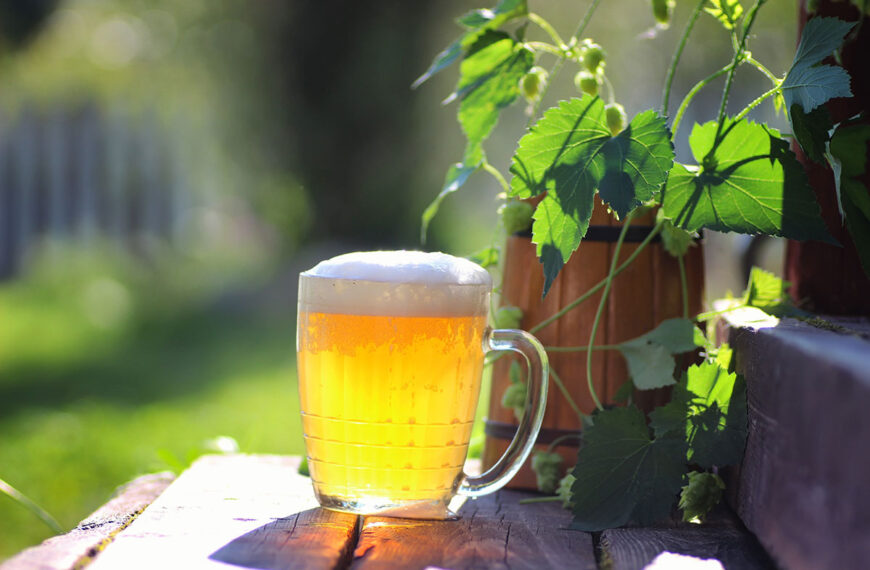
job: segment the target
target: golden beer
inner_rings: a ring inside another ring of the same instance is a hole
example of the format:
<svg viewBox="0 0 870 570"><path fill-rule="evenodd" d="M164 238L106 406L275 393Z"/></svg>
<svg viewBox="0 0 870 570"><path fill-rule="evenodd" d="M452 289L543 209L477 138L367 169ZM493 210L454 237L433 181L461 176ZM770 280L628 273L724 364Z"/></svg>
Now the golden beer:
<svg viewBox="0 0 870 570"><path fill-rule="evenodd" d="M490 492L511 476L531 447L531 443L516 451L496 477L467 478L462 474L478 398L484 355L490 348L516 350L514 337L528 334L512 330L493 333L512 337L495 348L486 321L491 282L488 272L471 262L443 254L412 252L369 252L338 256L300 275L297 341L297 362L304 437L310 473L317 499L323 507L359 513L382 513L439 519L449 515L447 504L458 489L468 494ZM525 430L536 435L544 405L537 398L533 403L541 410ZM546 380L537 392L545 398ZM546 376L546 365L536 367Z"/></svg>

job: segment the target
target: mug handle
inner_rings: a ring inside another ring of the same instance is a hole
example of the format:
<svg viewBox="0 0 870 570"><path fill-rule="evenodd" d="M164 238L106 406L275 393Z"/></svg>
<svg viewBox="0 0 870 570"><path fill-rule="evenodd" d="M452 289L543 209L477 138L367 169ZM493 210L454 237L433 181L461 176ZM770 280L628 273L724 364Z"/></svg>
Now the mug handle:
<svg viewBox="0 0 870 570"><path fill-rule="evenodd" d="M543 347L535 337L524 331L512 329L489 330L483 344L490 351L512 351L521 354L526 361L530 378L526 400L525 410L514 437L502 457L488 470L479 476L469 476L463 471L456 494L472 497L477 497L494 492L504 487L517 472L528 457L535 443L541 427L546 406L549 370L548 357Z"/></svg>

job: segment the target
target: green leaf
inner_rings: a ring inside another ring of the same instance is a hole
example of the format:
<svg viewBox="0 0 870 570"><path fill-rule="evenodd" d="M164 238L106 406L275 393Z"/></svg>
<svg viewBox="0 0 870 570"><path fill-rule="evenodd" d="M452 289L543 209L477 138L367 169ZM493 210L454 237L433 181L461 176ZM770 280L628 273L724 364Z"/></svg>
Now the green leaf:
<svg viewBox="0 0 870 570"><path fill-rule="evenodd" d="M686 445L684 434L676 433L651 438L643 413L635 407L603 410L596 415L594 425L583 432L583 441L573 473L576 479L572 486L573 519L572 528L590 532L621 526L630 521L643 525L652 523L667 516L681 487L686 468Z"/></svg>
<svg viewBox="0 0 870 570"><path fill-rule="evenodd" d="M791 284L771 273L758 267L752 267L748 283L742 300L745 305L757 308L770 315L779 317L792 316L805 316L809 314L797 308L793 305L787 291Z"/></svg>
<svg viewBox="0 0 870 570"><path fill-rule="evenodd" d="M689 140L695 159L706 166L695 171L676 163L670 174L663 199L664 214L679 227L691 231L707 228L718 231L779 236L799 240L814 239L830 243L836 243L828 234L813 192L809 186L803 169L776 130L744 119L737 122L728 120L723 128L719 143L714 149L717 127L716 121L695 126Z"/></svg>
<svg viewBox="0 0 870 570"><path fill-rule="evenodd" d="M675 362L669 350L661 345L640 339L636 339L619 345L619 349L626 361L631 378L638 389L645 390L667 386L675 383L673 376Z"/></svg>
<svg viewBox="0 0 870 570"><path fill-rule="evenodd" d="M466 33L452 43L435 57L429 68L412 84L412 88L418 87L436 73L448 67L460 58L464 50L469 48L480 35L487 30L494 29L511 20L528 14L527 0L503 0L492 10L485 9L475 10L459 18L456 22L467 29Z"/></svg>
<svg viewBox="0 0 870 570"><path fill-rule="evenodd" d="M479 163L467 165L462 163L456 163L450 167L445 178L445 181L441 191L436 197L427 207L422 214L421 233L421 242L425 243L428 227L431 221L437 213L444 198L450 194L458 190L479 167Z"/></svg>
<svg viewBox="0 0 870 570"><path fill-rule="evenodd" d="M543 264L545 277L544 296L568 258L579 245L588 228L596 190L621 217L639 204L653 198L662 185L673 162L673 149L664 119L652 110L637 115L623 131L613 138L606 122L605 107L600 98L586 95L581 99L574 98L546 111L543 116L521 140L510 170L513 175L510 195L525 198L547 193L534 212L533 241L537 246L537 254Z"/></svg>
<svg viewBox="0 0 870 570"><path fill-rule="evenodd" d="M461 98L458 117L463 130L470 144L474 145L484 141L496 124L500 110L514 102L520 94L520 80L533 65L534 57L532 52L506 34L499 32L487 31L478 38L468 51L460 67L460 79L455 92L446 102Z"/></svg>
<svg viewBox="0 0 870 570"><path fill-rule="evenodd" d="M682 488L681 495L678 506L683 512L683 521L689 522L696 521L700 522L709 511L719 503L725 486L724 482L717 474L706 472L694 472L688 472L688 484Z"/></svg>
<svg viewBox="0 0 870 570"><path fill-rule="evenodd" d="M297 471L298 474L308 477L310 477L310 473L307 456L303 456Z"/></svg>
<svg viewBox="0 0 870 570"><path fill-rule="evenodd" d="M727 30L732 30L743 14L743 9L738 0L709 0L711 6L705 7L705 11L720 21Z"/></svg>
<svg viewBox="0 0 870 570"><path fill-rule="evenodd" d="M498 265L500 256L500 249L497 247L489 247L479 250L467 258L470 260L484 268Z"/></svg>
<svg viewBox="0 0 870 570"><path fill-rule="evenodd" d="M818 107L809 113L805 113L800 105L795 104L791 109L790 116L795 137L803 150L810 159L819 164L824 164L825 158L826 146L829 140L829 132L834 126L828 110L824 107Z"/></svg>
<svg viewBox="0 0 870 570"><path fill-rule="evenodd" d="M466 28L473 31L479 31L483 29L494 29L511 20L528 14L527 0L501 0L494 9L481 9L473 10L458 18L457 23Z"/></svg>
<svg viewBox="0 0 870 570"><path fill-rule="evenodd" d="M687 409L689 441L688 461L705 468L735 464L742 459L747 430L746 385L742 377L734 373L730 373L717 362L706 361L701 364L692 366L687 370L685 387L688 394Z"/></svg>
<svg viewBox="0 0 870 570"><path fill-rule="evenodd" d="M690 351L706 343L703 333L688 319L675 318L663 321L658 327L643 335L620 344L619 349L626 360L630 375L636 387L642 390L657 388L676 383L673 377L675 365L672 355Z"/></svg>
<svg viewBox="0 0 870 570"><path fill-rule="evenodd" d="M841 45L845 36L854 27L854 22L847 22L834 18L823 18L817 17L808 21L805 27L793 62L782 85L782 93L786 103L786 109L790 110L795 103L800 104L804 112L808 113L831 98L852 96L848 73L842 68L818 64Z"/></svg>
<svg viewBox="0 0 870 570"><path fill-rule="evenodd" d="M867 187L854 179L850 179L842 183L843 192L842 199L847 228L853 241L855 242L860 261L865 274L870 278L870 216L867 212L870 200Z"/></svg>

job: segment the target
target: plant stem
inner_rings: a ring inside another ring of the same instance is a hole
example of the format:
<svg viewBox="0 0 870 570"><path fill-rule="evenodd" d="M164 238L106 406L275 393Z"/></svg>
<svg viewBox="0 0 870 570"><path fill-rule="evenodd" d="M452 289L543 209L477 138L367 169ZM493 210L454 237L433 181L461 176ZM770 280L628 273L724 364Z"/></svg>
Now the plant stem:
<svg viewBox="0 0 870 570"><path fill-rule="evenodd" d="M714 80L729 71L731 65L728 65L715 72L698 82L687 94L684 98L679 107L671 128L673 137L675 137L684 114L688 106L698 92Z"/></svg>
<svg viewBox="0 0 870 570"><path fill-rule="evenodd" d="M498 170L488 162L488 160L484 159L481 164L481 167L493 176L498 182L506 194L510 192L510 187L504 178Z"/></svg>
<svg viewBox="0 0 870 570"><path fill-rule="evenodd" d="M688 290L685 266L684 261L684 256L680 254L677 258L680 276L683 313L683 318L688 319L689 315Z"/></svg>
<svg viewBox="0 0 870 570"><path fill-rule="evenodd" d="M517 503L522 504L528 504L539 503L554 502L562 500L560 496L554 495L553 496L539 497L535 497L522 499Z"/></svg>
<svg viewBox="0 0 870 570"><path fill-rule="evenodd" d="M613 278L614 278L620 251L632 219L634 215L634 211L628 213L623 222L623 226L615 245L608 274L606 278L604 288L590 333L587 351L586 368L587 383L591 397L600 411L604 409L595 391L592 376L592 349L600 320L606 305Z"/></svg>
<svg viewBox="0 0 870 570"><path fill-rule="evenodd" d="M548 21L539 15L533 12L529 12L527 16L530 21L535 24L548 34L557 46L561 47L566 45L555 29L551 25Z"/></svg>
<svg viewBox="0 0 870 570"><path fill-rule="evenodd" d="M584 352L590 349L588 346L544 346L545 350L548 352L560 353L571 352ZM613 344L611 345L597 345L592 347L592 351L615 350L619 349L620 345Z"/></svg>
<svg viewBox="0 0 870 570"><path fill-rule="evenodd" d="M611 104L615 103L615 92L613 87L611 83L606 74L602 75L603 80L608 92L608 103Z"/></svg>
<svg viewBox="0 0 870 570"><path fill-rule="evenodd" d="M782 81L761 63L755 59L750 55L743 60L748 63L757 69L770 79L771 82L775 85L779 85Z"/></svg>
<svg viewBox="0 0 870 570"><path fill-rule="evenodd" d="M568 391L561 379L552 367L551 367L549 371L553 380L571 407L581 420L586 416L579 408Z"/></svg>
<svg viewBox="0 0 870 570"><path fill-rule="evenodd" d="M607 278L605 278L553 315L529 329L530 333L534 334L560 318L578 306L606 285ZM661 224L657 224L643 241L638 246L626 260L615 271L613 277L615 277L628 267L634 260L645 248L661 231Z"/></svg>
<svg viewBox="0 0 870 570"><path fill-rule="evenodd" d="M674 54L669 68L667 74L663 91L662 115L667 115L669 101L672 84L676 69L690 34L701 11L707 0L700 0L695 7L690 17L677 48Z"/></svg>
<svg viewBox="0 0 870 570"><path fill-rule="evenodd" d="M717 130L711 150L708 154L712 156L720 141L721 132L725 122L727 101L733 81L736 70L744 56L746 43L750 31L754 23L759 7L767 1L765 0L756 0L747 17L745 23L739 46L735 53L730 66L723 93L717 120Z"/></svg>
<svg viewBox="0 0 870 570"><path fill-rule="evenodd" d="M576 43L580 38L585 30L593 14L597 8L601 0L593 0L583 19L575 32L572 36L571 41L572 45Z"/></svg>
<svg viewBox="0 0 870 570"><path fill-rule="evenodd" d="M550 54L555 55L559 57L564 57L564 51L551 44L544 42L533 41L529 41L524 44L531 48L536 50L540 50Z"/></svg>
<svg viewBox="0 0 870 570"><path fill-rule="evenodd" d="M748 113L766 99L774 95L780 91L781 87L778 83L777 85L772 88L757 98L746 106L739 114L734 117L735 122L740 120L745 117Z"/></svg>
<svg viewBox="0 0 870 570"><path fill-rule="evenodd" d="M547 452L552 452L558 445L560 443L565 440L570 439L581 439L581 435L579 432L575 434L567 434L560 436L555 439L549 444L547 448Z"/></svg>

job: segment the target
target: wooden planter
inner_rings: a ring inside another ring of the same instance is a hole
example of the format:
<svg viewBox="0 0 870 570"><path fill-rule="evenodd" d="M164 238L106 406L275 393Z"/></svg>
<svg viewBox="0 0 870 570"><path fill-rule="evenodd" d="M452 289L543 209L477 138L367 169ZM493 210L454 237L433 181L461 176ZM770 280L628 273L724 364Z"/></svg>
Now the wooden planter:
<svg viewBox="0 0 870 570"><path fill-rule="evenodd" d="M522 328L528 330L554 313L602 280L607 274L615 241L622 226L598 204L586 237L553 284L548 296L542 300L543 273L530 237L518 235L510 236L506 244L502 304L520 307L524 312ZM665 319L682 316L680 280L677 260L664 251L659 241L654 241L613 282L607 305L596 336L596 344L616 344L648 332ZM502 455L515 430L516 421L513 410L501 407L502 395L509 384L510 358L501 358L494 367L490 405L486 426L487 435L483 457L484 467L488 468ZM600 297L598 293L555 322L535 333L545 346L575 346L587 344ZM586 352L551 353L550 363L583 413L593 412L595 405L588 392L585 370ZM536 449L546 449L547 444L565 433L577 433L581 427L579 419L551 379L546 415ZM628 376L625 360L617 351L598 351L593 355L592 368L596 390L603 403L612 403L615 394ZM691 248L685 259L688 281L690 314L701 312L703 284L703 252L700 244ZM635 220L620 253L621 261L629 256L650 231L655 217L651 214ZM667 400L667 391L634 392L634 400L641 408L649 409ZM535 476L527 463L510 484L511 488L535 488ZM579 442L572 439L557 447L567 467L574 466Z"/></svg>

